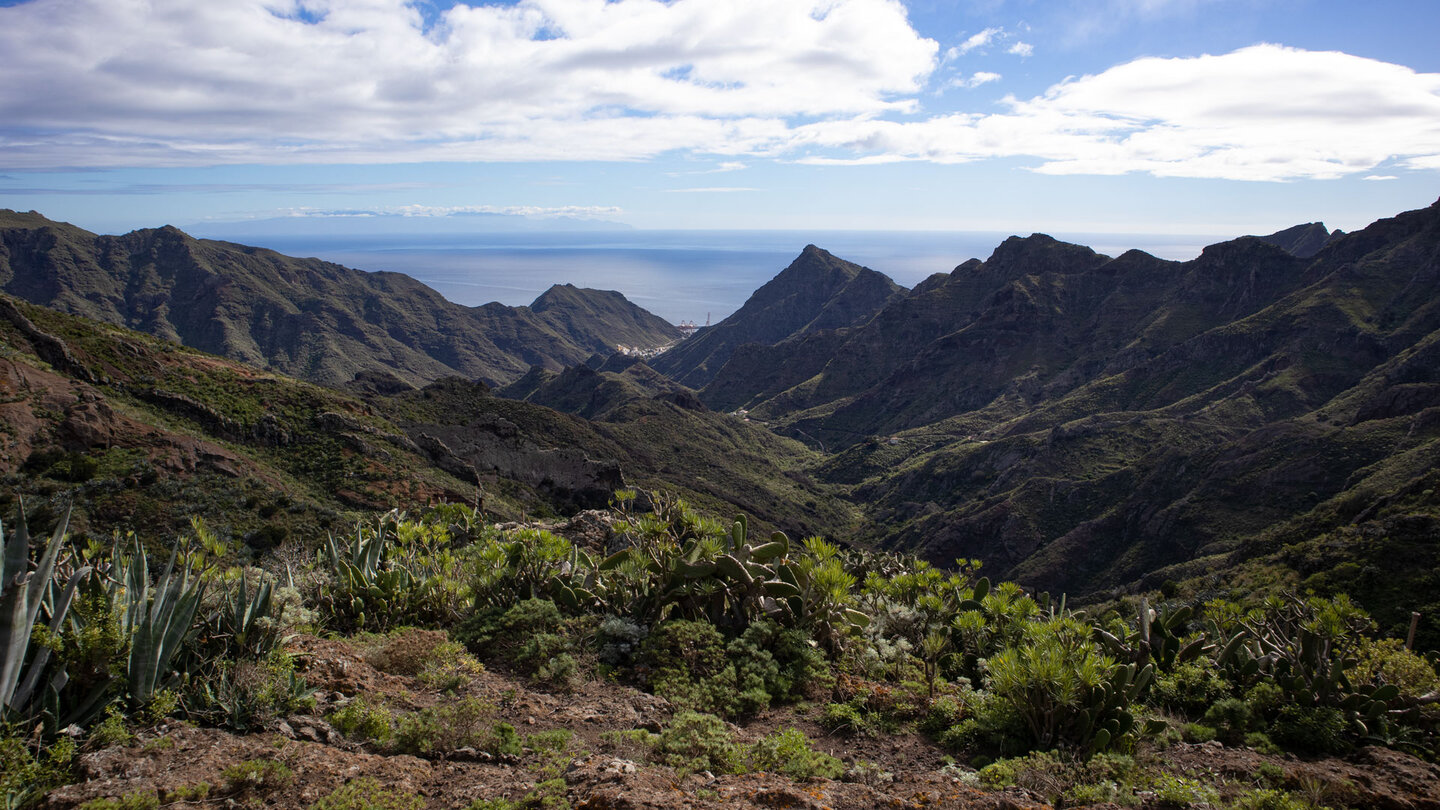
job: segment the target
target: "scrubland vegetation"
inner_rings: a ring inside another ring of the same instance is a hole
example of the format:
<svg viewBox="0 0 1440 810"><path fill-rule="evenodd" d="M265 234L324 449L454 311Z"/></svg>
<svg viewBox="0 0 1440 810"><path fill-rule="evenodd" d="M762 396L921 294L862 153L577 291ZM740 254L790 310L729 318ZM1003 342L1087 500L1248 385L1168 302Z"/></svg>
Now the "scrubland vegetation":
<svg viewBox="0 0 1440 810"><path fill-rule="evenodd" d="M1372 622L1349 598L1280 593L1253 604L1155 594L1096 613L1071 610L1064 599L985 579L976 560L943 569L912 558L840 548L822 539L751 535L745 517L723 522L657 493L650 513L634 510L635 492L617 493L607 547L582 547L540 528L498 531L471 508L453 505L373 516L309 554L265 555L229 547L198 519L167 555L156 556L132 535L72 544L63 518L48 538L31 538L22 518L5 526L0 696L4 702L3 785L6 807L24 807L70 779L76 753L118 745L167 718L244 733L269 728L280 718L321 711L289 644L299 634L329 634L360 646L385 672L405 674L444 697L412 709L367 695L325 709L332 728L371 751L439 757L464 749L525 763L538 774L534 791L472 807L565 807L562 766L575 752L568 730L523 733L496 718L494 703L464 693L463 685L491 667L558 694L598 679L638 686L666 699L675 710L663 727L607 731L605 743L637 760L683 773L780 772L795 779L883 780L875 764L832 756L795 727L781 727L751 742L738 741L731 726L782 705L831 732L826 745L918 730L953 757L956 778L993 789L1019 784L1061 806L1108 801L1128 805L1297 808L1347 805L1344 787L1293 784L1277 768L1244 781L1202 780L1166 769L1157 753L1183 740L1314 757L1381 745L1434 761L1440 685L1433 659L1375 634ZM221 783L188 786L186 796L118 795L104 807L125 808L260 795L291 779L283 761L234 762ZM313 807L418 807L419 799L357 779Z"/></svg>

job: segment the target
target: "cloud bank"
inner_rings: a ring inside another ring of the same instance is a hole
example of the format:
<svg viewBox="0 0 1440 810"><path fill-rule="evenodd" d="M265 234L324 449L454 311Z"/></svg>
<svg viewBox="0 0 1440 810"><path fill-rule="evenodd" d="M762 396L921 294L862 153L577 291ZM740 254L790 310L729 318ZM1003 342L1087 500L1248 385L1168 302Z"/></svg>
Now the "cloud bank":
<svg viewBox="0 0 1440 810"><path fill-rule="evenodd" d="M940 45L914 31L899 0L526 0L504 5L459 5L427 16L405 0L34 0L0 11L0 164L9 168L551 160L644 160L673 151L728 159L764 157L822 163L873 163L914 160L954 163L994 158L1027 158L1035 171L1056 174L1148 174L1254 180L1330 178L1387 168L1440 168L1440 76L1351 55L1259 45L1222 55L1132 61L1094 75L1065 79L1040 95L970 112L928 115L919 101L938 71ZM953 48L975 50L997 38L983 31ZM982 85L996 74L977 70L968 81Z"/></svg>

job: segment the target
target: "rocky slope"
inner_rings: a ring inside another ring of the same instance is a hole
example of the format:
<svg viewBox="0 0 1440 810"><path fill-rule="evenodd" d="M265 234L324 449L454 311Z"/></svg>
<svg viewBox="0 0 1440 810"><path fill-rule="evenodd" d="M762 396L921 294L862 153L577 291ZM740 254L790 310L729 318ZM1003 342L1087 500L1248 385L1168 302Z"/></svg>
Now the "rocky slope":
<svg viewBox="0 0 1440 810"><path fill-rule="evenodd" d="M556 286L540 296L532 307L509 307L495 303L473 308L453 304L416 280L396 273L368 273L313 259L297 259L259 248L193 238L172 227L137 231L121 236L100 236L37 215L0 210L0 290L45 306L138 330L260 367L328 385L344 384L363 372L387 372L418 385L452 374L499 384L514 380L536 365L558 369L623 345L651 349L679 338L675 327L626 301L620 294Z"/></svg>
<svg viewBox="0 0 1440 810"><path fill-rule="evenodd" d="M714 326L705 328L653 361L654 368L688 386L698 389L713 379L738 347L749 343L772 344L792 337L864 323L887 303L902 295L904 290L882 274L837 258L811 244L780 274L756 291L739 310Z"/></svg>

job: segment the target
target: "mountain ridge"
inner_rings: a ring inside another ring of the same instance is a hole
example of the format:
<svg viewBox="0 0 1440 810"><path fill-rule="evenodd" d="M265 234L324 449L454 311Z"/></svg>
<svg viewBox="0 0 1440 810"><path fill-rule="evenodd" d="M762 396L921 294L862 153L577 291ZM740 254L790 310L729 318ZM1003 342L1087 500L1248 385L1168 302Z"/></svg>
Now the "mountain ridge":
<svg viewBox="0 0 1440 810"><path fill-rule="evenodd" d="M571 289L566 296L550 296L542 310L493 304L470 308L454 304L414 279L398 273L369 273L314 259L297 259L263 248L193 238L170 226L104 237L30 213L0 212L0 289L36 303L142 331L245 362L335 386L367 371L394 373L416 386L454 373L496 384L515 380L534 364L558 369L622 345L655 348L679 338L676 328L630 303L617 293Z"/></svg>

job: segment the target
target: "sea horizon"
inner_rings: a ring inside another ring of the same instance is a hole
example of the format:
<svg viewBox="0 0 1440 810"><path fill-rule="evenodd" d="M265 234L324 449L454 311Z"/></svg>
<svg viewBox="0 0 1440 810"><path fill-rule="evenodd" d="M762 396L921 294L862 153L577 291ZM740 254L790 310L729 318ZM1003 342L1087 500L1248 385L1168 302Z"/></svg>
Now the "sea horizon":
<svg viewBox="0 0 1440 810"><path fill-rule="evenodd" d="M555 284L618 291L635 304L671 322L716 323L740 308L753 292L783 270L810 243L838 257L874 269L908 289L934 273L947 273L971 258L984 260L1012 233L986 231L596 230L589 231L334 235L287 235L225 233L223 239L272 249L294 256L319 258L364 271L404 273L429 286L454 303L473 307L495 302L511 306L527 305ZM1116 234L1053 233L1054 238L1087 246L1112 257L1135 248L1159 257L1181 261L1195 258L1205 246L1234 237L1180 234ZM207 236L203 228L195 228L196 236Z"/></svg>

